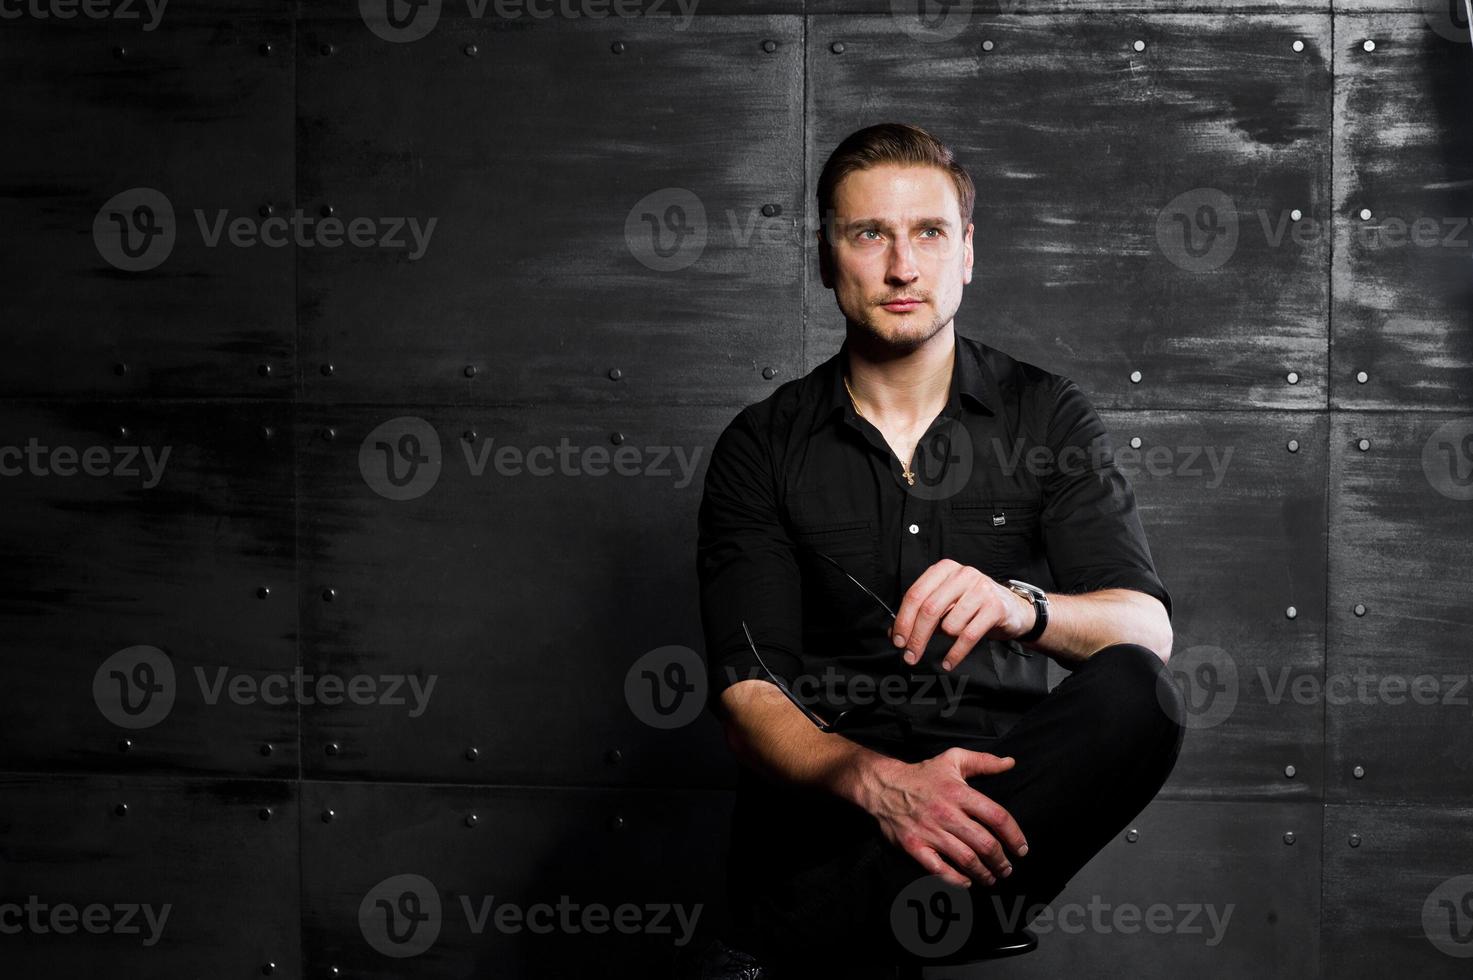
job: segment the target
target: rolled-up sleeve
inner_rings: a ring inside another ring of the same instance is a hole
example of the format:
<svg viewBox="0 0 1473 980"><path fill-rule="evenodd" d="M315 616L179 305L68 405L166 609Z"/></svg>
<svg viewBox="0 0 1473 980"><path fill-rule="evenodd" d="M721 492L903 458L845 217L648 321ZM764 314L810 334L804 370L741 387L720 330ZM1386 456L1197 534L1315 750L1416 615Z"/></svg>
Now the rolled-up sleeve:
<svg viewBox="0 0 1473 980"><path fill-rule="evenodd" d="M1161 601L1170 620L1172 612L1171 598L1156 572L1130 483L1115 465L1113 449L1106 430L1089 400L1072 380L1060 377L1046 436L1053 464L1043 479L1045 499L1042 521L1046 557L1058 592L1076 594L1110 588L1125 588L1149 594Z"/></svg>
<svg viewBox="0 0 1473 980"><path fill-rule="evenodd" d="M741 627L745 620L768 668L790 686L799 672L802 637L801 575L790 536L780 517L772 455L748 408L743 410L723 431L711 453L698 515L697 567L708 676L707 708L720 716L717 706L723 690L740 680L765 677Z"/></svg>

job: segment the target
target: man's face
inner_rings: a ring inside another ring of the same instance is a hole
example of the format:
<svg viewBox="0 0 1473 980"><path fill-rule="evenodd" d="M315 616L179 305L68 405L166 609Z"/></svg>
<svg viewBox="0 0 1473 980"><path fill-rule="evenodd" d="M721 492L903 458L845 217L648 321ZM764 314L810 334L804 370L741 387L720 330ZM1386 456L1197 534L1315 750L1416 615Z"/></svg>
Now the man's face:
<svg viewBox="0 0 1473 980"><path fill-rule="evenodd" d="M886 345L903 351L917 348L950 324L960 304L963 286L971 279L973 224L960 227L960 203L952 179L938 167L885 165L851 173L835 188L833 238L827 250L820 231L821 276L825 286L834 290L837 303L848 321ZM909 306L889 305L903 297L920 301Z"/></svg>

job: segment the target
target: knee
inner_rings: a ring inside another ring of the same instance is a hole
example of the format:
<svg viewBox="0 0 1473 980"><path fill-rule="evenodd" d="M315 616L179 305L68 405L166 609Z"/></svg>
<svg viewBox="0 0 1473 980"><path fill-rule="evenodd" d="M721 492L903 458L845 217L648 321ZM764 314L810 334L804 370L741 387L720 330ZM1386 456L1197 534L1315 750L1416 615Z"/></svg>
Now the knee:
<svg viewBox="0 0 1473 980"><path fill-rule="evenodd" d="M1092 657L1096 669L1103 671L1107 690L1101 700L1104 733L1114 740L1125 740L1141 751L1155 750L1175 757L1185 733L1186 706L1181 692L1161 658L1150 648L1134 643L1117 643L1099 650Z"/></svg>

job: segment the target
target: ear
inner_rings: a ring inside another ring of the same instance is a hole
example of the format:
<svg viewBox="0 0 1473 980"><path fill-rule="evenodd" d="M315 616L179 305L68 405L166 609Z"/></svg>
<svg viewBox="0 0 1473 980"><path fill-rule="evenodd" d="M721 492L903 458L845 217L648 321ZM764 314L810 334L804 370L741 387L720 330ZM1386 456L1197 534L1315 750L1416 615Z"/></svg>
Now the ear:
<svg viewBox="0 0 1473 980"><path fill-rule="evenodd" d="M973 242L974 224L969 221L964 236L964 283L970 284L972 278L973 260L974 256L973 249Z"/></svg>

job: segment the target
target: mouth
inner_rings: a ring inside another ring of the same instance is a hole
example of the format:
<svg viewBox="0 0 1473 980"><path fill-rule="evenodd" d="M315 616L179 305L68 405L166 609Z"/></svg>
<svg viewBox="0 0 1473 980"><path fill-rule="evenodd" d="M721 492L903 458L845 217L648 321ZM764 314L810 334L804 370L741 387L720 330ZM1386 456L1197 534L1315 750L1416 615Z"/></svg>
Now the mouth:
<svg viewBox="0 0 1473 980"><path fill-rule="evenodd" d="M883 304L883 308L892 312L906 312L914 309L923 304L922 300L911 298L903 298L905 297Z"/></svg>

